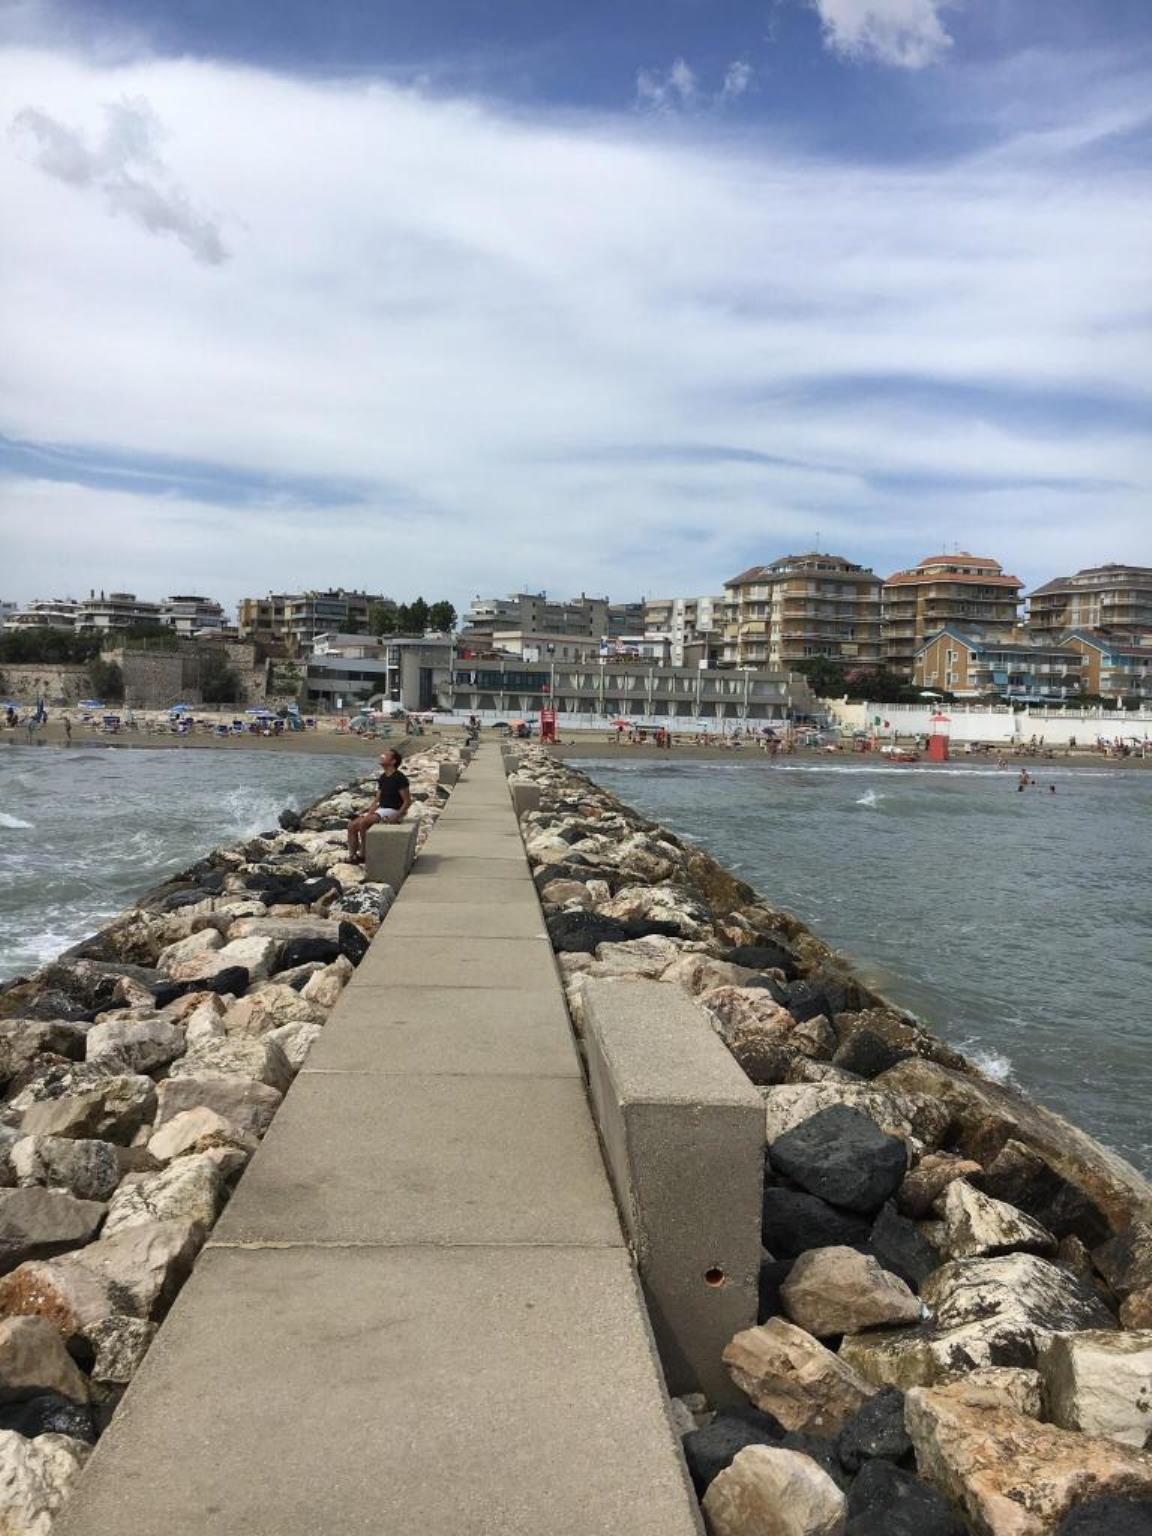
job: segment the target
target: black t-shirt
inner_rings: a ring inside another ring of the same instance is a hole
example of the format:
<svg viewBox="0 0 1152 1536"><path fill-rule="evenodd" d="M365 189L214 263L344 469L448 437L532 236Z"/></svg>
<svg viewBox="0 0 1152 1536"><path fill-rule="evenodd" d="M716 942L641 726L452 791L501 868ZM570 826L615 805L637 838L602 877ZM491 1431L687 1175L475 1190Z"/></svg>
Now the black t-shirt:
<svg viewBox="0 0 1152 1536"><path fill-rule="evenodd" d="M403 772L398 769L391 774L381 774L378 781L379 807L386 810L400 810L402 803L402 791L409 788L409 780Z"/></svg>

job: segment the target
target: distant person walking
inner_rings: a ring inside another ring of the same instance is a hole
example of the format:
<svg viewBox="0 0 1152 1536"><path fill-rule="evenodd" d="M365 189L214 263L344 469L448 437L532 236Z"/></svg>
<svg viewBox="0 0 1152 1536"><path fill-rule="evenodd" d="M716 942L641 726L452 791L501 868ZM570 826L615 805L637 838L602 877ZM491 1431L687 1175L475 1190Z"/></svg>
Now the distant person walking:
<svg viewBox="0 0 1152 1536"><path fill-rule="evenodd" d="M350 863L363 864L365 856L365 838L371 827L378 824L393 824L403 820L411 804L410 782L401 769L401 754L395 749L387 749L380 757L380 773L377 793L368 809L350 821L348 827L348 846Z"/></svg>
<svg viewBox="0 0 1152 1536"><path fill-rule="evenodd" d="M63 726L66 740L66 744L70 745L72 740L72 721L66 713L63 717Z"/></svg>

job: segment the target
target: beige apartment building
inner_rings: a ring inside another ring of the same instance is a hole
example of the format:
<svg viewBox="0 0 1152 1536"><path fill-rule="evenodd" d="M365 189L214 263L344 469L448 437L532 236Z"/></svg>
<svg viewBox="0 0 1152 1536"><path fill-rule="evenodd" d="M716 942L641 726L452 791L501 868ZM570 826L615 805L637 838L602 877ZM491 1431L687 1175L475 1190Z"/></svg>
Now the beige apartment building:
<svg viewBox="0 0 1152 1536"><path fill-rule="evenodd" d="M890 669L911 676L916 653L928 637L951 625L960 625L970 635L981 635L996 631L1010 631L1017 625L1022 586L1018 577L1005 573L997 561L964 553L927 557L911 569L895 573L884 582L882 592L881 636L883 661Z"/></svg>
<svg viewBox="0 0 1152 1536"><path fill-rule="evenodd" d="M1121 631L1134 636L1152 632L1152 568L1110 563L1097 567L1084 569L1071 576L1057 578L1041 586L1029 595L1027 624L1031 633L1042 639L1056 641L1074 629Z"/></svg>
<svg viewBox="0 0 1152 1536"><path fill-rule="evenodd" d="M318 635L335 632L345 634L368 633L370 608L386 600L382 595L337 589L328 591L310 591L292 594L268 594L265 598L241 598L238 607L239 632L242 638L263 638L282 642L292 656L307 653Z"/></svg>
<svg viewBox="0 0 1152 1536"><path fill-rule="evenodd" d="M752 567L725 583L723 662L727 665L788 670L803 660L822 657L855 665L876 666L881 658L881 581L871 570L832 554L812 552L786 556L767 565Z"/></svg>

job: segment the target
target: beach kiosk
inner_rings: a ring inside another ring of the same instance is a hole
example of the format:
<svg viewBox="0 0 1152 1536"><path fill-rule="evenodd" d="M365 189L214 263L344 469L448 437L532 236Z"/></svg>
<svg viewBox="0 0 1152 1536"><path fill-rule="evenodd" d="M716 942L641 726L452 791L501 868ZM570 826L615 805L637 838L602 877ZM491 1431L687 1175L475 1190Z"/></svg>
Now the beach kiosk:
<svg viewBox="0 0 1152 1536"><path fill-rule="evenodd" d="M557 713L555 708L541 708L540 715L540 739L542 743L547 742L556 743L556 731Z"/></svg>
<svg viewBox="0 0 1152 1536"><path fill-rule="evenodd" d="M950 745L950 717L937 710L930 717L931 730L927 745L927 757L930 762L942 763L949 761Z"/></svg>

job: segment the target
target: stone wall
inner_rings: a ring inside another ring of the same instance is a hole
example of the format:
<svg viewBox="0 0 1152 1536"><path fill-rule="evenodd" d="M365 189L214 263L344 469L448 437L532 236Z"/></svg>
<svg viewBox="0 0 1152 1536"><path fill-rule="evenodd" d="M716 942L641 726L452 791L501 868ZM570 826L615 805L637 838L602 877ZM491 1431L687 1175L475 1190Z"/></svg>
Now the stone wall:
<svg viewBox="0 0 1152 1536"><path fill-rule="evenodd" d="M74 703L90 695L91 689L86 667L82 665L53 665L38 663L6 663L0 666L0 674L3 678L2 696L23 703L34 703L42 696L48 706Z"/></svg>

